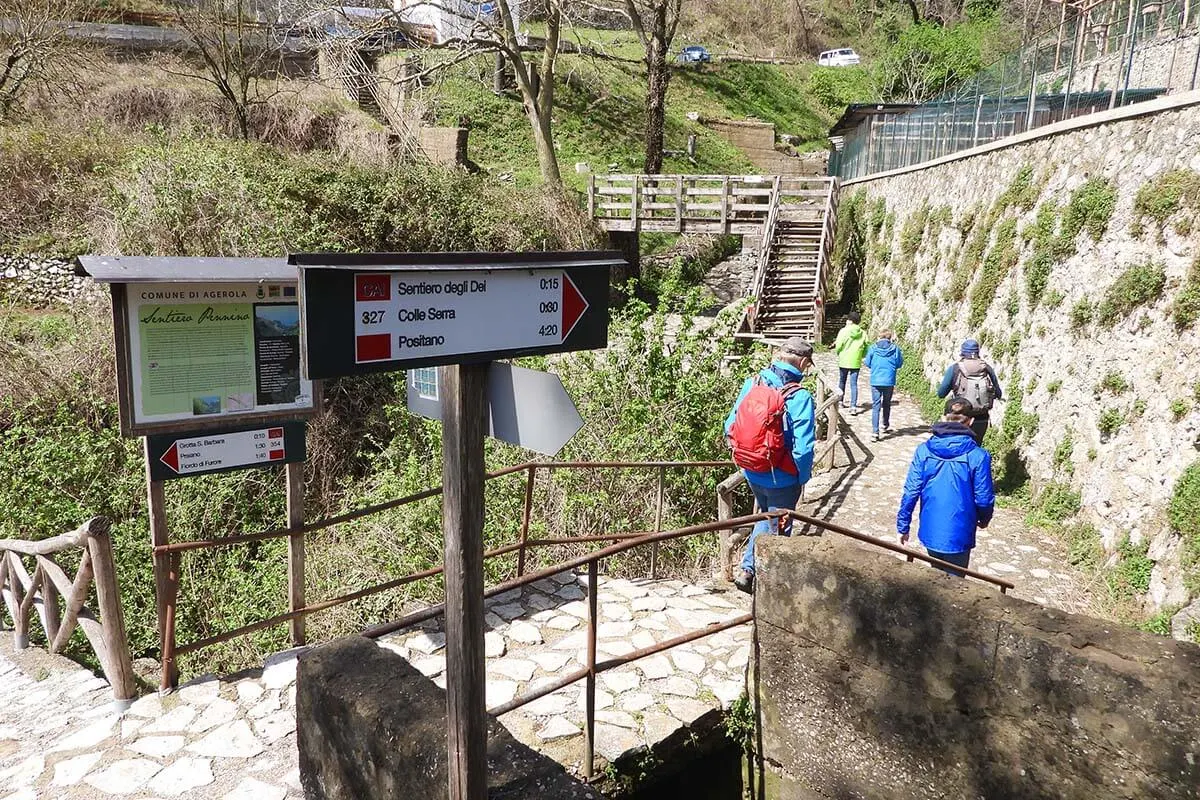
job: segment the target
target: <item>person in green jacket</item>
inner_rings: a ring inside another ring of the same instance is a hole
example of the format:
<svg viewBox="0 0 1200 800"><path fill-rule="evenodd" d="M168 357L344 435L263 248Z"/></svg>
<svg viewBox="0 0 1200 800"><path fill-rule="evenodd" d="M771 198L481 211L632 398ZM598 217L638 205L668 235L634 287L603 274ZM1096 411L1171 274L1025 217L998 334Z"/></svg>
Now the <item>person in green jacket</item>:
<svg viewBox="0 0 1200 800"><path fill-rule="evenodd" d="M835 350L838 356L839 376L839 389L842 394L842 406L852 408L851 414L857 415L860 411L858 404L858 377L868 346L866 333L860 326L861 314L852 311L848 315L846 324L839 332L835 342ZM848 382L850 386L849 402L847 402L846 386Z"/></svg>

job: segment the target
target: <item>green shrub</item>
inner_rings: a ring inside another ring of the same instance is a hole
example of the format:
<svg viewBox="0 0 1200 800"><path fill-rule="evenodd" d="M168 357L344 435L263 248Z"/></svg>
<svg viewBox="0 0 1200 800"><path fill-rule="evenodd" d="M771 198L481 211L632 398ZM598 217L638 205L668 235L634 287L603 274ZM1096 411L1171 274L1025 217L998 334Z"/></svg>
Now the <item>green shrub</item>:
<svg viewBox="0 0 1200 800"><path fill-rule="evenodd" d="M1081 496L1079 492L1072 489L1070 485L1059 483L1050 483L1042 491L1038 497L1034 508L1029 517L1031 524L1046 526L1063 521L1076 515L1080 511Z"/></svg>
<svg viewBox="0 0 1200 800"><path fill-rule="evenodd" d="M1119 557L1115 565L1106 575L1106 581L1110 592L1122 599L1133 599L1148 591L1154 563L1147 555L1149 543L1144 541L1134 546L1127 536L1118 547Z"/></svg>
<svg viewBox="0 0 1200 800"><path fill-rule="evenodd" d="M1165 637L1171 637L1171 621L1174 614L1178 612L1179 606L1169 606L1163 608L1154 615L1139 623L1137 626L1142 631Z"/></svg>
<svg viewBox="0 0 1200 800"><path fill-rule="evenodd" d="M1134 402L1132 409L1132 412L1135 417L1139 418L1143 416L1147 408L1147 402L1142 398L1137 398Z"/></svg>
<svg viewBox="0 0 1200 800"><path fill-rule="evenodd" d="M1092 302L1085 297L1076 302L1070 312L1070 328L1074 331L1079 331L1088 325L1092 321L1094 309Z"/></svg>
<svg viewBox="0 0 1200 800"><path fill-rule="evenodd" d="M996 228L995 240L984 260L980 278L971 294L968 325L973 328L978 327L984 320L1000 284L1018 260L1018 252L1016 245L1017 221L1011 218L1003 221Z"/></svg>
<svg viewBox="0 0 1200 800"><path fill-rule="evenodd" d="M1065 298L1064 294L1058 290L1051 290L1045 297L1045 305L1049 308L1053 309L1059 307Z"/></svg>
<svg viewBox="0 0 1200 800"><path fill-rule="evenodd" d="M1067 545L1067 559L1070 564L1086 572L1096 570L1104 562L1104 552L1100 536L1096 528L1091 523L1076 523L1068 525L1064 525L1057 529L1059 537Z"/></svg>
<svg viewBox="0 0 1200 800"><path fill-rule="evenodd" d="M1074 436L1068 431L1056 446L1051 459L1056 470L1061 470L1070 475L1074 472L1072 461L1071 461L1074 449Z"/></svg>
<svg viewBox="0 0 1200 800"><path fill-rule="evenodd" d="M1101 414L1098 421L1097 426L1100 433L1106 437L1112 437L1125 424L1126 420L1124 413L1116 408L1109 407L1104 409Z"/></svg>
<svg viewBox="0 0 1200 800"><path fill-rule="evenodd" d="M998 205L1003 208L1016 207L1025 210L1032 209L1036 203L1039 193L1039 189L1033 181L1034 171L1032 165L1026 164L1020 168L1003 194L998 199Z"/></svg>
<svg viewBox="0 0 1200 800"><path fill-rule="evenodd" d="M1200 592L1200 460L1187 467L1176 481L1168 507L1168 518L1171 529L1182 538L1182 562L1185 572L1185 583L1193 593Z"/></svg>
<svg viewBox="0 0 1200 800"><path fill-rule="evenodd" d="M1147 262L1127 268L1108 289L1096 310L1096 320L1103 325L1111 325L1121 318L1127 317L1133 310L1142 305L1156 300L1161 294L1166 282L1166 274L1161 264Z"/></svg>
<svg viewBox="0 0 1200 800"><path fill-rule="evenodd" d="M1047 391L1052 396L1056 395L1060 390L1062 386L1062 379L1056 379L1051 381L1047 385Z"/></svg>
<svg viewBox="0 0 1200 800"><path fill-rule="evenodd" d="M1039 206L1035 222L1029 227L1033 244L1033 253L1025 268L1026 292L1032 307L1038 305L1048 282L1051 271L1056 262L1055 229L1057 224L1058 210L1057 205L1052 201L1046 201Z"/></svg>
<svg viewBox="0 0 1200 800"><path fill-rule="evenodd" d="M1129 390L1130 385L1120 373L1116 371L1109 371L1095 387L1095 393L1100 394L1106 392L1115 395L1119 395Z"/></svg>
<svg viewBox="0 0 1200 800"><path fill-rule="evenodd" d="M1173 420L1178 421L1188 414L1192 407L1191 403L1182 399L1176 399L1171 402L1170 407Z"/></svg>
<svg viewBox="0 0 1200 800"><path fill-rule="evenodd" d="M1177 330L1181 331L1194 325L1200 317L1200 258L1196 258L1190 267L1183 286L1174 298L1172 306L1172 316Z"/></svg>
<svg viewBox="0 0 1200 800"><path fill-rule="evenodd" d="M924 238L926 226L930 213L930 206L926 201L918 209L908 216L902 227L900 237L900 252L907 257L912 257L919 249Z"/></svg>
<svg viewBox="0 0 1200 800"><path fill-rule="evenodd" d="M1160 232L1168 219L1185 207L1193 208L1200 198L1200 175L1188 169L1177 169L1166 173L1159 177L1148 181L1139 188L1135 196L1133 208L1135 222L1144 224L1144 220L1150 220Z"/></svg>
<svg viewBox="0 0 1200 800"><path fill-rule="evenodd" d="M1117 193L1114 183L1100 178L1091 178L1074 192L1063 214L1062 224L1057 255L1059 261L1075 253L1078 234L1085 230L1094 241L1098 241L1103 237L1116 204Z"/></svg>

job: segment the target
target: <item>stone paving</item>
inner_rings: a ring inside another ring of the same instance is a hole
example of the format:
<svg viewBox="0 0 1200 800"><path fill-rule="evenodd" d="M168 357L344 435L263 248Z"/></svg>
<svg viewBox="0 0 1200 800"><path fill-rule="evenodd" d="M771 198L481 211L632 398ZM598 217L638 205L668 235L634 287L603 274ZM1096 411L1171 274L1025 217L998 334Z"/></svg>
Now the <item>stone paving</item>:
<svg viewBox="0 0 1200 800"><path fill-rule="evenodd" d="M225 800L281 800L304 797L300 790L294 716L295 651L273 655L260 673L244 676L199 678L164 698L155 693L140 698L124 713L115 712L108 683L67 660L35 649L13 653L11 632L0 634L0 684L4 705L0 712L0 799L9 800L108 798L221 798Z"/></svg>
<svg viewBox="0 0 1200 800"><path fill-rule="evenodd" d="M749 625L743 625L601 673L596 682L596 753L611 761L630 749L655 743L717 708L727 708L743 691L751 634ZM493 598L486 613L487 705L492 708L587 665L585 576L566 572ZM629 580L600 576L598 599L597 661L620 656L749 612L750 597L724 587L704 587L673 580ZM584 683L580 681L500 717L517 739L555 757L566 766L577 765L583 757ZM444 687L444 636L437 627L387 638L379 643L407 657L416 668Z"/></svg>
<svg viewBox="0 0 1200 800"><path fill-rule="evenodd" d="M891 418L893 432L877 442L871 442L870 390L867 370L860 375L859 399L862 412L856 416L842 410L849 429L845 450L838 451L836 470L815 476L806 489L807 500L801 511L896 543L895 519L908 467L916 447L929 436L929 425L924 422L914 401L899 391L894 396ZM977 547L973 550L971 568L1015 583L1014 596L1073 613L1091 613L1090 581L1068 564L1063 546L1042 529L1026 525L1022 509L999 506L989 527L978 532ZM829 353L817 353L817 362L828 376L837 376L836 359ZM910 540L910 546L918 546L915 534Z"/></svg>

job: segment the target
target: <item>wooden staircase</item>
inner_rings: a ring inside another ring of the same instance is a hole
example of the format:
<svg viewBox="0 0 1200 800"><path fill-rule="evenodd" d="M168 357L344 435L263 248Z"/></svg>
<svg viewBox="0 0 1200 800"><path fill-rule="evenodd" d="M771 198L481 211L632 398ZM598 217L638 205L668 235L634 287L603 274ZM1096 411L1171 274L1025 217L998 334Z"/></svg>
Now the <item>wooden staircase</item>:
<svg viewBox="0 0 1200 800"><path fill-rule="evenodd" d="M837 192L836 179L830 179L820 188L813 188L813 182L780 177L776 179L776 186L771 209L764 227L758 269L749 294L755 299L746 310L738 336L742 338L777 341L793 336L800 336L814 343L819 340L823 324L826 278L833 242Z"/></svg>

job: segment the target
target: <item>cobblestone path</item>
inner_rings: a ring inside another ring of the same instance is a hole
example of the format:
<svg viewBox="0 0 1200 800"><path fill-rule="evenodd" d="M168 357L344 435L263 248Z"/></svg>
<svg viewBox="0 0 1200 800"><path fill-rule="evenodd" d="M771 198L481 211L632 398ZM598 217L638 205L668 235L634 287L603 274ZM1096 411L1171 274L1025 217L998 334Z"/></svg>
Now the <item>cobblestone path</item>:
<svg viewBox="0 0 1200 800"><path fill-rule="evenodd" d="M907 470L916 447L929 436L929 425L924 422L914 401L898 390L894 396L891 420L893 431L878 442L871 442L870 390L867 379L868 371L862 370L859 390L861 413L856 416L843 409L849 432L846 449L839 451L836 470L815 476L808 486L802 511L881 538L896 542L895 519ZM1024 510L999 506L988 529L979 531L977 547L972 552L971 568L1015 583L1014 596L1073 613L1089 613L1091 600L1088 579L1068 564L1063 546L1045 531L1026 524ZM829 353L818 353L817 360L827 376L837 376L836 360ZM909 544L917 546L915 534Z"/></svg>

